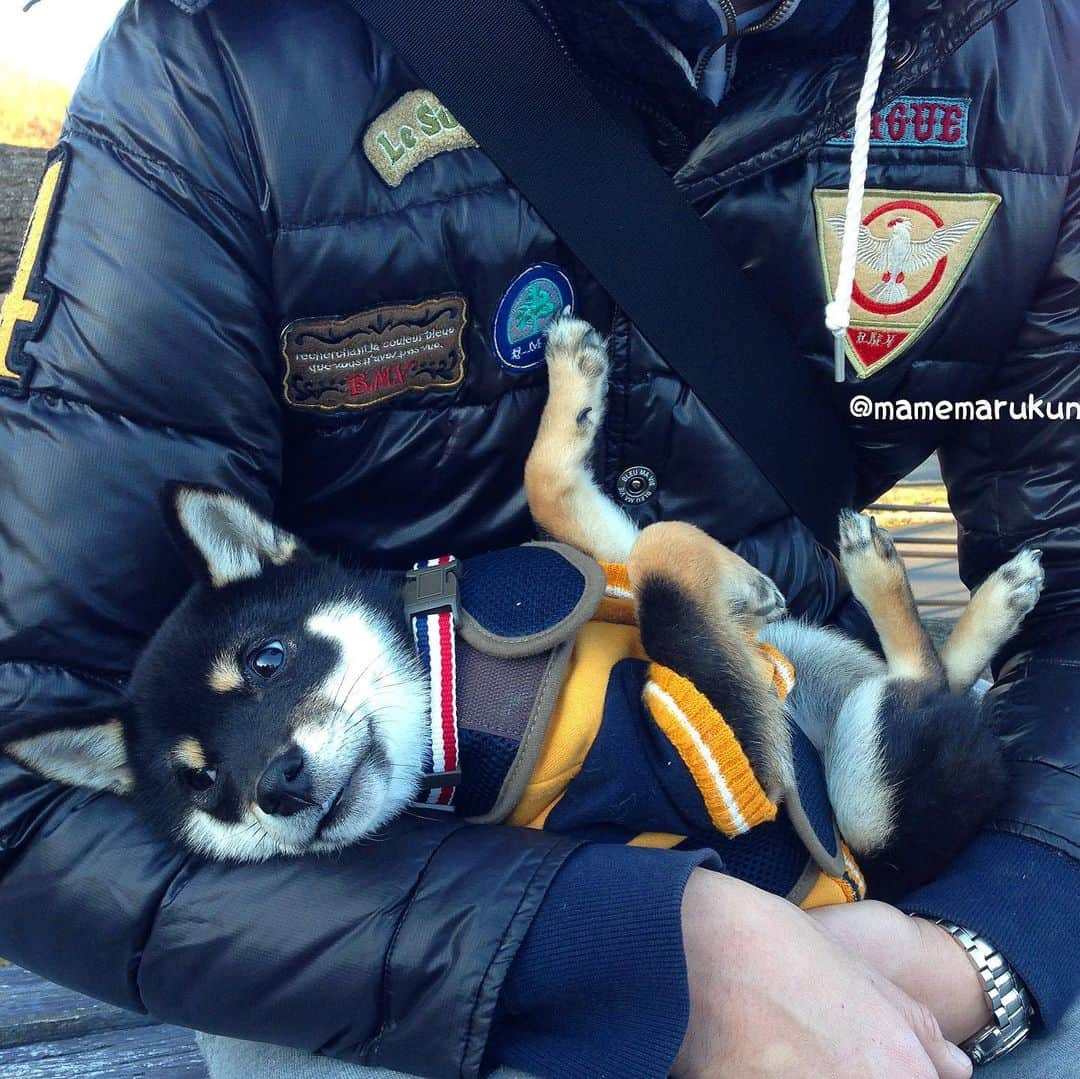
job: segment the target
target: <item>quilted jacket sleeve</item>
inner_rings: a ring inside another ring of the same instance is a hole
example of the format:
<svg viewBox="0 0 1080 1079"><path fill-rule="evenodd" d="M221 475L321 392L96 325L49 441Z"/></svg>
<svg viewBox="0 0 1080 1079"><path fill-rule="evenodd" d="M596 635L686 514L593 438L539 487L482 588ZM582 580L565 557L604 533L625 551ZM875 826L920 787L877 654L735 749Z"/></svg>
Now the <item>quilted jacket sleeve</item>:
<svg viewBox="0 0 1080 1079"><path fill-rule="evenodd" d="M180 479L228 487L271 513L282 464L271 262L260 220L261 181L204 21L173 16L169 33L190 38L165 58L142 26L160 6L133 7L102 47L75 100L59 153L63 173L27 286L41 306L29 340L24 319L15 329L0 393L0 741L76 717L83 706L113 707L136 652L188 583L163 530L157 499L163 481ZM228 867L197 863L151 835L123 799L49 784L0 755L0 954L57 981L160 1018L253 1039L274 1040L351 1059L444 1075L476 1074L503 978L548 886L574 844L544 833L404 820L390 840L335 858Z"/></svg>
<svg viewBox="0 0 1080 1079"><path fill-rule="evenodd" d="M1071 671L1075 686L1070 694L1057 674L1054 697L1040 714L1024 707L1025 735L1015 750L1017 782L1004 816L1017 830L1080 856L1080 818L1076 814L1080 731L1072 714L1080 701L1080 420L1076 416L1080 390L1080 157L1066 188L1058 246L1012 349L984 395L1027 407L1040 402L1046 418L1010 419L965 427L941 454L952 505L960 523L960 569L970 587L1025 546L1042 550L1046 581L1041 600L998 663L1012 660L999 692L1005 698L1015 695L1019 671L1036 678L1043 665ZM1071 403L1073 419L1050 417L1066 402Z"/></svg>
<svg viewBox="0 0 1080 1079"><path fill-rule="evenodd" d="M997 659L997 680L990 697L994 719L1011 738L1013 787L991 830L977 841L947 877L912 897L908 907L948 917L983 933L1008 955L1034 993L1044 1019L1051 1024L1080 992L1080 716L1080 416L1080 205L1080 159L1064 188L1062 221L1057 248L1008 357L983 395L1042 410L1045 418L1007 419L962 429L942 454L943 469L960 527L960 562L963 579L971 587L1025 546L1042 549L1046 580L1043 595L1018 636ZM1051 419L1069 401L1073 418Z"/></svg>

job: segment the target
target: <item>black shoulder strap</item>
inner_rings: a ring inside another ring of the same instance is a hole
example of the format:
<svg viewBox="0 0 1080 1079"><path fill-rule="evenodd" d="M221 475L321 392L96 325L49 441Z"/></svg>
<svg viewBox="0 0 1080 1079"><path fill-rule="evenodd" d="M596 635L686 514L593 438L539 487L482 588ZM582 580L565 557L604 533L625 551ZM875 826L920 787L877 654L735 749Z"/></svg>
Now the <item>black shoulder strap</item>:
<svg viewBox="0 0 1080 1079"><path fill-rule="evenodd" d="M361 16L395 47L427 88L436 94L624 311L642 334L722 424L797 515L827 547L836 547L836 512L850 501L854 471L847 436L810 372L810 364L653 157L601 105L554 30L527 0L348 0Z"/></svg>

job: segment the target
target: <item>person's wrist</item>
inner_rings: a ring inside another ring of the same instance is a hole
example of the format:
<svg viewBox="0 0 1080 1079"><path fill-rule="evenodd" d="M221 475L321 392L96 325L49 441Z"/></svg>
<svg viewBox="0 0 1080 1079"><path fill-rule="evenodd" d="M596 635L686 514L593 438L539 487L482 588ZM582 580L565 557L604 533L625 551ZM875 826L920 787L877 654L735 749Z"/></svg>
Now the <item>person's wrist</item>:
<svg viewBox="0 0 1080 1079"><path fill-rule="evenodd" d="M690 1011L683 932L686 887L689 877L705 875L693 867L716 859L709 851L668 851L601 843L581 845L565 862L550 887L504 981L486 1061L489 1066L505 1066L533 1075L591 1074L667 1075L683 1041Z"/></svg>
<svg viewBox="0 0 1080 1079"><path fill-rule="evenodd" d="M948 1014L939 1017L946 1035L959 1044L972 1037L992 1021L993 1016L979 976L959 941L940 924L920 917L910 918L926 943L926 954L941 956L939 968L934 974L938 984L938 998L948 1003Z"/></svg>
<svg viewBox="0 0 1080 1079"><path fill-rule="evenodd" d="M943 1035L931 1009L906 993L853 950L849 951L813 918L781 898L720 874L692 874L683 897L683 934L690 999L690 1021L671 1073L676 1076L741 1075L764 1070L770 1074L864 1074L886 1079L930 1079L968 1079L972 1061ZM898 920L914 941L919 934L899 911L887 907L893 927Z"/></svg>
<svg viewBox="0 0 1080 1079"><path fill-rule="evenodd" d="M845 950L858 956L915 999L923 1003L933 1012L946 1036L955 1043L963 1042L975 1032L986 1015L986 998L976 972L962 950L946 931L925 918L906 915L896 908L878 901L868 900L859 903L817 908L810 914Z"/></svg>

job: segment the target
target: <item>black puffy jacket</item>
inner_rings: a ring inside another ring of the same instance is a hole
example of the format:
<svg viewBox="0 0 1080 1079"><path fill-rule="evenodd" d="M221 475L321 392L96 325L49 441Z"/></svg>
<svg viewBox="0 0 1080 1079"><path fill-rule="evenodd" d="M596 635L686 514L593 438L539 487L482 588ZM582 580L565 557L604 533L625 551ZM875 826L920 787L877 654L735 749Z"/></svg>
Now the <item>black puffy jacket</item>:
<svg viewBox="0 0 1080 1079"><path fill-rule="evenodd" d="M450 548L462 556L529 537L521 470L545 395L545 371L498 337L524 291L517 277L535 263L564 273L579 314L612 333L613 379L598 475L642 522L679 516L704 526L773 576L798 612L832 618L845 602L837 571L738 449L488 159L468 143L412 156L424 122L443 140L452 122L416 118L403 142L400 114L383 115L417 86L406 65L340 0L141 0L128 6L90 64L65 125L60 181L32 255L26 304L6 307L0 377L0 739L27 732L81 706L114 703L138 649L187 585L156 506L161 482L178 478L232 488L318 546L397 565ZM1069 0L896 0L880 103L901 102L878 126L867 187L881 209L874 236L905 215L919 234L955 221L956 193L974 194L958 237L908 280L867 300L847 384L831 388L836 423L850 428L865 502L938 448L961 532L961 570L970 586L1025 544L1043 549L1047 591L1005 664L994 700L1026 736L1015 745L1015 787L982 850L1080 856L1080 485L1078 422L849 419L850 399L925 401L1080 397L1080 66L1080 10ZM60 788L0 759L0 954L91 993L180 1022L441 1075L476 1073L506 971L571 843L543 833L403 820L388 842L328 859L231 868L196 863L151 837L121 800ZM703 104L644 33L629 42L576 4L546 5L619 117L636 128L772 305L824 383L831 378L831 342L822 320L831 204L814 193L846 187L848 149L842 142L863 72L863 17L824 49L746 47L733 90L717 110ZM291 323L416 304L453 293L467 300L461 364L438 384L385 372L381 393L353 367L331 385L282 357L281 332ZM995 912L994 866L972 854L982 905L925 897L916 904L995 931L1052 1016L1064 999L1024 966L1026 914L1007 896Z"/></svg>

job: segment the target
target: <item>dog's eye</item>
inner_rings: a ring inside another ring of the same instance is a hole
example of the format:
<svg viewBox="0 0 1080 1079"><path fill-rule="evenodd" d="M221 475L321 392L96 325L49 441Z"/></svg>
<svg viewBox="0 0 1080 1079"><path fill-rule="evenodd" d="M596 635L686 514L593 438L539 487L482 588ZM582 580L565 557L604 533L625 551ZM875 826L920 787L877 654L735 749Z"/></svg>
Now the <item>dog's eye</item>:
<svg viewBox="0 0 1080 1079"><path fill-rule="evenodd" d="M285 662L286 654L285 648L280 640L271 640L260 645L251 652L248 659L249 666L253 672L262 678L269 678L278 672Z"/></svg>
<svg viewBox="0 0 1080 1079"><path fill-rule="evenodd" d="M182 780L192 789L197 792L204 792L214 785L217 779L217 770L212 768L197 769L193 768L185 768L180 773Z"/></svg>

